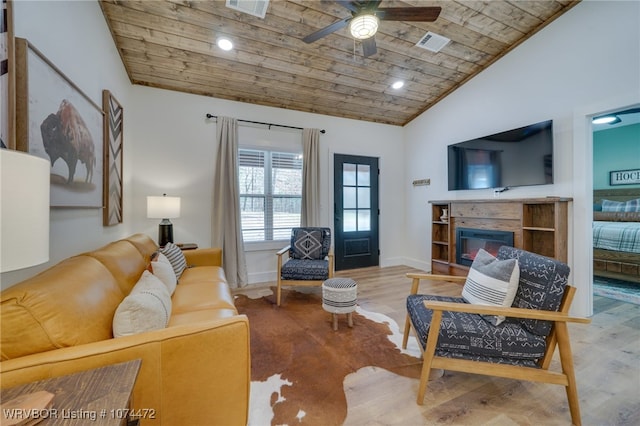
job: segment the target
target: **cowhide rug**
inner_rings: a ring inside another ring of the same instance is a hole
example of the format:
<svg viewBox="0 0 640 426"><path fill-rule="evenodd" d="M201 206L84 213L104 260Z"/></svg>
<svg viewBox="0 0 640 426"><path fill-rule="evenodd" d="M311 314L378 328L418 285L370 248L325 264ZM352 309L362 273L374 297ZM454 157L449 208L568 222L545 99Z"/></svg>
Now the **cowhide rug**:
<svg viewBox="0 0 640 426"><path fill-rule="evenodd" d="M235 303L239 312L248 316L250 324L252 369L250 425L342 425L347 417L347 400L342 386L346 376L368 366L378 367L401 376L415 379L419 378L421 363L417 346L413 337L410 346L411 355L400 350L402 335L394 321L383 315L367 312L359 308L354 315L354 328L348 328L345 314L339 316L339 326L337 331L332 330L331 315L323 310L320 295L283 289L283 304L278 308L272 295L253 300L243 295L237 296Z"/></svg>

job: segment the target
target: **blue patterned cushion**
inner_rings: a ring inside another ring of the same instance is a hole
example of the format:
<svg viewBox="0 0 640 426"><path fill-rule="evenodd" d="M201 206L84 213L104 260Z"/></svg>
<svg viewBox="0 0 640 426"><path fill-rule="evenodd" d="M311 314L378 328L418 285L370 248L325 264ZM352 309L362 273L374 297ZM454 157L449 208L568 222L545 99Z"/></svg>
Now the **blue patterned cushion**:
<svg viewBox="0 0 640 426"><path fill-rule="evenodd" d="M625 201L615 201L604 199L602 201L602 211L607 212L640 212L640 199L636 199Z"/></svg>
<svg viewBox="0 0 640 426"><path fill-rule="evenodd" d="M536 360L544 355L546 344L544 337L531 333L522 327L520 322L510 318L496 326L484 320L481 315L457 312L444 311L436 349L436 356L482 360L492 362L534 366ZM466 303L463 298L429 295L410 295L407 299L407 310L422 347L426 349L426 342L431 322L433 311L424 306L424 300Z"/></svg>
<svg viewBox="0 0 640 426"><path fill-rule="evenodd" d="M329 252L331 241L331 233L329 228L315 227L307 227L303 228L292 228L290 247L290 257L294 259L320 260L325 258Z"/></svg>
<svg viewBox="0 0 640 426"><path fill-rule="evenodd" d="M518 259L520 270L519 286L512 306L520 308L555 311L559 309L568 279L570 271L569 265L554 259L511 247L503 246L498 250L497 259ZM551 329L552 323L548 321L532 320L521 320L524 327L531 332L543 336L547 336Z"/></svg>
<svg viewBox="0 0 640 426"><path fill-rule="evenodd" d="M328 277L328 260L314 260L290 259L282 266L281 275L282 279L289 280L326 280Z"/></svg>

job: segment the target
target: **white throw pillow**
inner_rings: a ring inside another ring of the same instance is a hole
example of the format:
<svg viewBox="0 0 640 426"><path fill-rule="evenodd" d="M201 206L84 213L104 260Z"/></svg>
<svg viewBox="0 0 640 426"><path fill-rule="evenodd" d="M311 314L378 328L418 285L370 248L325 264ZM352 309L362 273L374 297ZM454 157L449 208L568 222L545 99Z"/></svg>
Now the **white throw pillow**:
<svg viewBox="0 0 640 426"><path fill-rule="evenodd" d="M462 297L469 303L482 305L511 307L518 288L520 272L517 259L513 259L499 260L481 248L477 254L469 271L462 293ZM494 325L498 325L505 320L505 316L482 316Z"/></svg>
<svg viewBox="0 0 640 426"><path fill-rule="evenodd" d="M162 262L167 264L171 266L171 262L169 260L162 252L158 251L157 254L157 258L154 260L157 261Z"/></svg>
<svg viewBox="0 0 640 426"><path fill-rule="evenodd" d="M168 261L168 259L166 263L160 260L151 262L152 273L164 283L172 296L176 288L177 283L177 279L174 271L172 266ZM161 256L166 259L164 255L160 254L159 256Z"/></svg>
<svg viewBox="0 0 640 426"><path fill-rule="evenodd" d="M151 273L145 270L131 292L120 304L116 310L113 322L113 331L114 337L119 337L165 328L168 323L171 311L171 298L167 286Z"/></svg>
<svg viewBox="0 0 640 426"><path fill-rule="evenodd" d="M167 243L160 251L161 254L164 254L171 264L175 272L175 274L178 280L184 270L187 266L186 260L182 251L179 247L172 243Z"/></svg>

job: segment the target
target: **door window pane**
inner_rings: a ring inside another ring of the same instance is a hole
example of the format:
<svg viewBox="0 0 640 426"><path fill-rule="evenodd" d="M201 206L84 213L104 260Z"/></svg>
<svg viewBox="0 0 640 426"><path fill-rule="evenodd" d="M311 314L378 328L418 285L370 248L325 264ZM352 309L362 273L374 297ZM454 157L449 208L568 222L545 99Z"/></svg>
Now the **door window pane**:
<svg viewBox="0 0 640 426"><path fill-rule="evenodd" d="M356 184L356 166L357 165L353 164L344 163L343 166L343 186L355 186Z"/></svg>
<svg viewBox="0 0 640 426"><path fill-rule="evenodd" d="M356 210L344 210L343 213L343 232L353 232L357 230L357 225Z"/></svg>
<svg viewBox="0 0 640 426"><path fill-rule="evenodd" d="M371 214L370 215L370 210L358 210L358 217L357 230L360 231L369 231L371 228L370 218Z"/></svg>
<svg viewBox="0 0 640 426"><path fill-rule="evenodd" d="M357 207L356 196L356 188L354 187L344 187L343 190L343 208L355 208Z"/></svg>
<svg viewBox="0 0 640 426"><path fill-rule="evenodd" d="M360 188L361 187L357 188L357 207L361 209L363 208L366 209L370 208L370 187Z"/></svg>
<svg viewBox="0 0 640 426"><path fill-rule="evenodd" d="M365 165L359 164L357 167L357 185L360 186L370 186L370 167L369 165Z"/></svg>

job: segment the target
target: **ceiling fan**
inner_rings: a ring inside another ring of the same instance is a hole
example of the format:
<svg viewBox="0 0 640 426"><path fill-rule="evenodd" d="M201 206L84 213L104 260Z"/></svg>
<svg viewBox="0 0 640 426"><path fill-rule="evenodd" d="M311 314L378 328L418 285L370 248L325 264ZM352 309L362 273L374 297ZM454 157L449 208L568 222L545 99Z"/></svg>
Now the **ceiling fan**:
<svg viewBox="0 0 640 426"><path fill-rule="evenodd" d="M361 40L363 47L363 52L365 58L375 54L377 50L375 39L375 35L380 20L395 21L413 21L432 22L437 19L441 11L441 7L409 7L387 8L379 8L380 0L370 0L366 1L336 1L342 6L351 11L352 16L345 18L315 32L302 39L306 43L311 43L347 26L348 25L351 33L354 38Z"/></svg>

